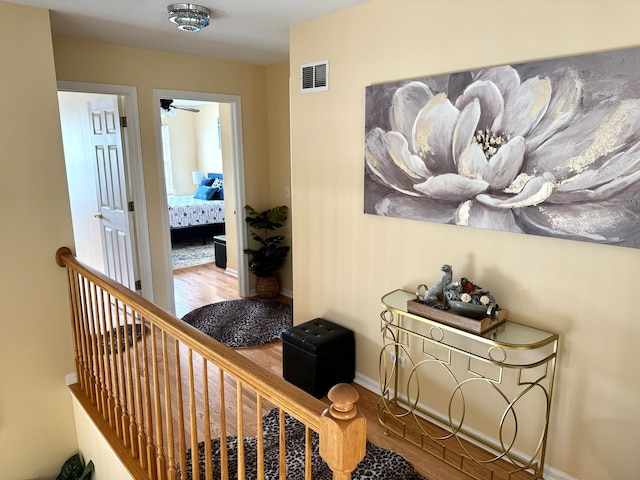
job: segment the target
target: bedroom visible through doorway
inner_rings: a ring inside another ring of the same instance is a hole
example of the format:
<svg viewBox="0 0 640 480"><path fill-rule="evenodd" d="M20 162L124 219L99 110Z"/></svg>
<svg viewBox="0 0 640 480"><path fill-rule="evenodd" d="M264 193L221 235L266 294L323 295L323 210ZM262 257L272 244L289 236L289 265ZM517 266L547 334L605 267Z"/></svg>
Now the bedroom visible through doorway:
<svg viewBox="0 0 640 480"><path fill-rule="evenodd" d="M167 241L171 257L170 261L172 293L175 303L180 304L173 274L178 269L200 266L199 275L206 275L209 269L217 274L221 272L238 278L238 295L242 293L243 277L241 264L245 264L237 253L240 248L238 230L235 205L239 196L244 202L244 175L242 164L240 134L237 130L239 107L232 102L217 102L215 96L185 92L154 91L154 95L158 100L158 126L167 205ZM222 254L216 262L216 252L223 242L224 256L229 256L232 262L221 264Z"/></svg>
<svg viewBox="0 0 640 480"><path fill-rule="evenodd" d="M194 101L179 99L161 99L161 125L162 153L166 193L169 210L169 225L171 238L172 270L210 263L214 263L213 236L225 234L223 157L221 131L220 106L217 102ZM212 186L216 181L216 187Z"/></svg>

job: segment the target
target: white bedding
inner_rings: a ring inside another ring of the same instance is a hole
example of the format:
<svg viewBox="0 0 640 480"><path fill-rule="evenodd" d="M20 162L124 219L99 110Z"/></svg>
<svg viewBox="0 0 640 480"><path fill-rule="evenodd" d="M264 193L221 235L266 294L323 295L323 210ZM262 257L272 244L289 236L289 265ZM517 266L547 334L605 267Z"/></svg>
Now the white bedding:
<svg viewBox="0 0 640 480"><path fill-rule="evenodd" d="M193 194L183 196L168 196L169 214L169 221L171 229L190 227L210 224L225 223L224 208L224 200L201 200L193 198Z"/></svg>

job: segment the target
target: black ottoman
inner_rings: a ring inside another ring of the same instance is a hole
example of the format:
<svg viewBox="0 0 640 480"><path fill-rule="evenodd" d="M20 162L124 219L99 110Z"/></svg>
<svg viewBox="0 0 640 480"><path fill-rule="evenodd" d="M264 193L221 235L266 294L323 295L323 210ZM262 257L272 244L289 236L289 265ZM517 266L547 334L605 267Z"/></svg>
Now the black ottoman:
<svg viewBox="0 0 640 480"><path fill-rule="evenodd" d="M355 341L353 331L324 319L318 318L290 328L282 332L283 346L283 375L284 379L318 398L326 395L329 389L338 383L351 383L355 376Z"/></svg>

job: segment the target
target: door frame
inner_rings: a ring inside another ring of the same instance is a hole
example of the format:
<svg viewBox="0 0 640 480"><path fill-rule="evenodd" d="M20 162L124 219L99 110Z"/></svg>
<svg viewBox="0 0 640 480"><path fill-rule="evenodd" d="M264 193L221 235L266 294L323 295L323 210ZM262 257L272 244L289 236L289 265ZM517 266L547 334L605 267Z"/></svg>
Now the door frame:
<svg viewBox="0 0 640 480"><path fill-rule="evenodd" d="M125 180L127 191L127 197L133 200L135 204L135 210L132 235L132 248L136 250L134 256L137 260L137 268L142 286L140 293L143 297L152 302L154 301L147 212L142 161L142 155L137 94L136 87L130 86L64 81L57 81L57 91L113 95L118 96L121 112L127 116L127 128L123 128L123 147L126 151L127 165L125 171Z"/></svg>
<svg viewBox="0 0 640 480"><path fill-rule="evenodd" d="M232 174L234 179L235 203L236 208L233 213L236 218L236 229L238 266L237 270L239 297L250 297L248 266L248 260L243 251L248 246L247 231L242 213L246 201L243 144L241 108L241 96L235 95L160 89L153 89L153 102L155 111L157 156L161 195L160 201L162 209L161 217L166 252L171 252L171 238L169 226L169 217L162 152L161 117L160 98L176 98L184 100L202 101L229 104L231 114L231 140L233 148ZM171 311L175 313L173 270L171 262L171 256L167 255L167 265L170 305ZM241 208L241 215L237 214Z"/></svg>

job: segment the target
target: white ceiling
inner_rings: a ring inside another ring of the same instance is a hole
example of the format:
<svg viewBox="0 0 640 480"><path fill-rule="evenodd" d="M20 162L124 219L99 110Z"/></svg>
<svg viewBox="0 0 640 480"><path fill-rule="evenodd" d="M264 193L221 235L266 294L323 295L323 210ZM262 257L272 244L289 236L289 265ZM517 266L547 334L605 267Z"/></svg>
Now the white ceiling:
<svg viewBox="0 0 640 480"><path fill-rule="evenodd" d="M212 10L211 24L200 32L192 33L179 31L167 18L167 6L173 1L145 0L8 0L13 3L49 8L53 34L75 37L142 48L214 57L263 65L267 65L287 60L289 49L289 26L364 3L368 0L204 0L195 2Z"/></svg>

